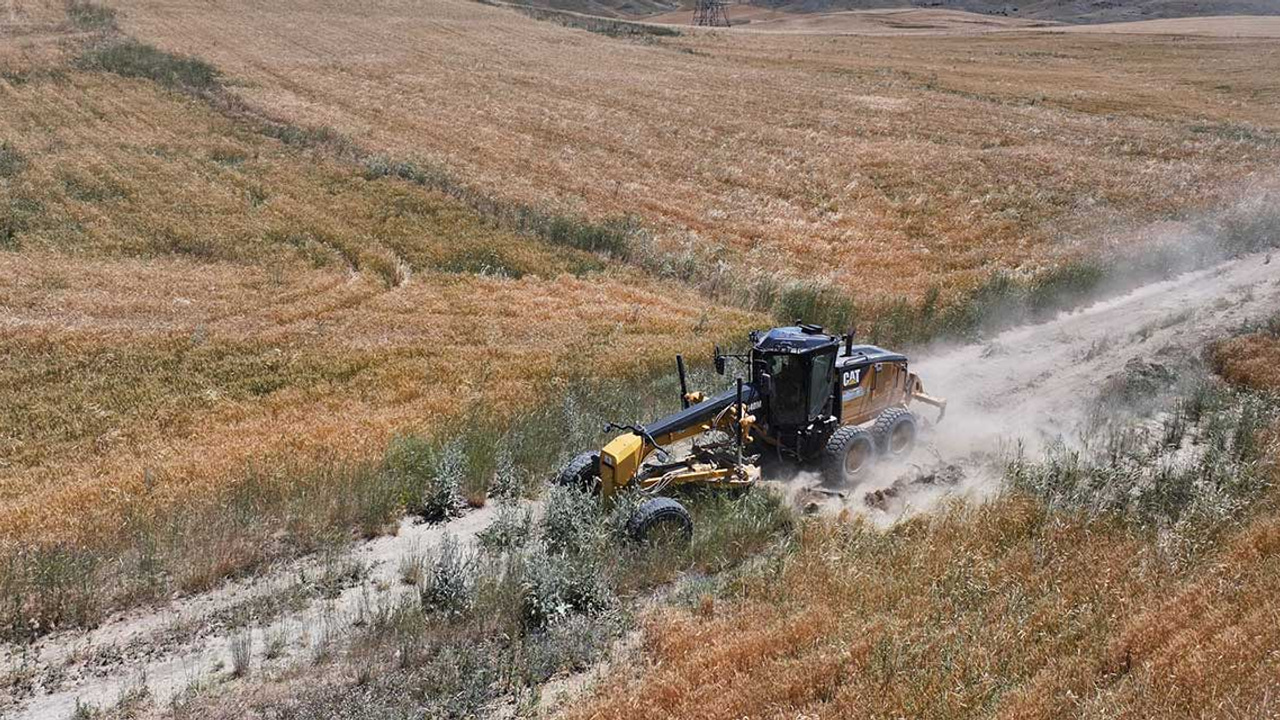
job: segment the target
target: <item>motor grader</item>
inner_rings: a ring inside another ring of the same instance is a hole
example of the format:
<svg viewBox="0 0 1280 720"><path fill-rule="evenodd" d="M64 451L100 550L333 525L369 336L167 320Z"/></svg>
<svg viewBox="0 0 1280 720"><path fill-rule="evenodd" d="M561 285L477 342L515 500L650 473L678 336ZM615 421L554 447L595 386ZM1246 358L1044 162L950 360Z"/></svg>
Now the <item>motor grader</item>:
<svg viewBox="0 0 1280 720"><path fill-rule="evenodd" d="M689 390L683 357L676 358L683 409L646 425L610 423L606 430L624 430L598 451L585 452L572 459L557 475L556 483L593 489L607 497L624 488L636 488L652 497L639 503L626 528L635 539L647 541L692 535L692 517L678 501L661 495L667 490L689 485L742 490L761 478L760 460L766 456L820 469L825 484L844 486L859 482L881 457L903 457L913 450L920 422L911 407L918 402L938 409L937 422L945 415L946 401L926 394L919 378L908 370L907 357L873 345L855 344L853 335L828 335L821 326L798 323L751 334L748 353L728 355L715 348L715 372L724 376L731 361L747 371L726 390L711 397ZM688 446L677 454L673 446Z"/></svg>

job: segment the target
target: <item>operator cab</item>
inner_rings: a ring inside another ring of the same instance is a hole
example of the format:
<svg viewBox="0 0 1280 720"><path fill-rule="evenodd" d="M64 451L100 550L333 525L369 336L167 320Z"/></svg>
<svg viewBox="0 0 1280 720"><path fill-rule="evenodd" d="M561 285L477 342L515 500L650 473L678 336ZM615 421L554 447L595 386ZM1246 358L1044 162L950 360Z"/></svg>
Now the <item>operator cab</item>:
<svg viewBox="0 0 1280 720"><path fill-rule="evenodd" d="M776 431L789 432L799 430L833 414L831 404L835 375L836 356L840 345L839 338L824 334L819 326L800 325L775 328L753 338L752 363L753 385L764 390L768 422Z"/></svg>
<svg viewBox="0 0 1280 720"><path fill-rule="evenodd" d="M796 324L753 334L751 355L752 385L758 389L763 403L762 417L771 435L782 448L809 455L840 425L865 421L864 412L878 407L874 397L887 391L899 391L899 382L905 389L907 357L873 345L853 345L852 338L826 334L819 325Z"/></svg>

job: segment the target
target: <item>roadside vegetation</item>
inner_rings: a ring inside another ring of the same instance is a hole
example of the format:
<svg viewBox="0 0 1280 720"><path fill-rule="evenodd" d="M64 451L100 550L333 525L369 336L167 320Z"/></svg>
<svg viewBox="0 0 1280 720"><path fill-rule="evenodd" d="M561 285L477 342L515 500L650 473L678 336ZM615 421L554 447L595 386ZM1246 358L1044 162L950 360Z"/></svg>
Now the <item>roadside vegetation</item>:
<svg viewBox="0 0 1280 720"><path fill-rule="evenodd" d="M221 717L244 708L251 716L336 716L373 719L424 714L440 718L472 717L503 709L526 716L539 708L543 683L555 676L584 671L608 656L634 627L634 614L654 589L687 573L734 573L747 559L782 556L790 540L793 518L777 496L760 490L734 500L708 495L689 499L700 523L692 545L686 548L639 548L624 535L631 497L605 507L596 497L571 488L554 488L545 496L545 513L536 522L524 516L516 533L510 526L494 525L476 550L448 540L404 576L418 589L404 601L373 607L353 637L327 647L312 665L269 679L247 696L238 692L184 697L174 712L186 718ZM518 514L506 497L497 501Z"/></svg>

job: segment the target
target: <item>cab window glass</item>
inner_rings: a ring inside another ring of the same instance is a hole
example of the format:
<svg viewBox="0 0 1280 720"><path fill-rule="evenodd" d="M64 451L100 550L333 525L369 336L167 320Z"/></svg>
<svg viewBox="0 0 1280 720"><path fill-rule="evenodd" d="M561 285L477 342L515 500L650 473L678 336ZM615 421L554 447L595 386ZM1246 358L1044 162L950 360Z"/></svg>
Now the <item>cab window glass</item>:
<svg viewBox="0 0 1280 720"><path fill-rule="evenodd" d="M809 386L808 416L812 417L822 412L829 396L834 368L835 355L833 351L813 356L812 380Z"/></svg>

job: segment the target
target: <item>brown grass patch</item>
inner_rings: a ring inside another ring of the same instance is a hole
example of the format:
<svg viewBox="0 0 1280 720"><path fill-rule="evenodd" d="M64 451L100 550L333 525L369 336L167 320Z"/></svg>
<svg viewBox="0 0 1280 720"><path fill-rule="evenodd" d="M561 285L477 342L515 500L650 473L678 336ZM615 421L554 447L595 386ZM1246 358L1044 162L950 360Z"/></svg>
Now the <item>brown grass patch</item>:
<svg viewBox="0 0 1280 720"><path fill-rule="evenodd" d="M1276 570L1280 554L1273 503L1190 572L1168 563L1155 543L1118 525L1045 512L1036 501L1013 497L970 511L954 510L938 518L915 520L886 534L860 527L825 523L808 526L800 553L780 571L747 584L741 601L721 604L711 618L683 609L652 615L646 623L646 662L618 673L590 702L564 713L569 718L653 717L657 718L912 717L988 717L1053 718L1068 715L1142 717L1258 717L1274 711L1273 683L1280 637L1272 620L1280 607Z"/></svg>
<svg viewBox="0 0 1280 720"><path fill-rule="evenodd" d="M1217 345L1213 351L1217 370L1227 381L1266 391L1275 392L1280 391L1280 337L1270 332L1255 332L1227 340Z"/></svg>

